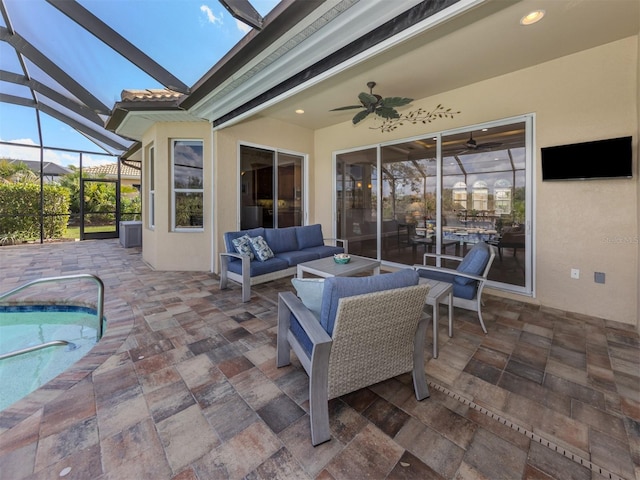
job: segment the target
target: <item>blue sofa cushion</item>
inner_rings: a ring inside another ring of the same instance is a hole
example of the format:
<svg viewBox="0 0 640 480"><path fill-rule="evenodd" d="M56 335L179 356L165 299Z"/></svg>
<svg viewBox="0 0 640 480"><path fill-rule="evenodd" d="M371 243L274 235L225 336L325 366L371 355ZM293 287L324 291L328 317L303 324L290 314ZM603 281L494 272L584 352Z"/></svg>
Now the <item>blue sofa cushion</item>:
<svg viewBox="0 0 640 480"><path fill-rule="evenodd" d="M265 229L265 233L264 238L271 249L275 254L285 252L295 251L299 249L296 234L297 227L289 227L285 228L272 228Z"/></svg>
<svg viewBox="0 0 640 480"><path fill-rule="evenodd" d="M344 248L335 246L325 245L320 246L312 247L303 249L302 252L313 254L315 254L317 258L322 258L332 256L338 253L344 253Z"/></svg>
<svg viewBox="0 0 640 480"><path fill-rule="evenodd" d="M478 275L482 275L485 268L490 257L490 247L484 242L479 242L467 253L456 269L457 271L470 274ZM456 276L454 282L460 285L466 285L474 283L475 280L468 278Z"/></svg>
<svg viewBox="0 0 640 480"><path fill-rule="evenodd" d="M316 252L302 251L287 251L289 252L276 253L275 256L284 260L286 260L289 266L294 266L300 263L306 262L320 258Z"/></svg>
<svg viewBox="0 0 640 480"><path fill-rule="evenodd" d="M393 273L362 277L333 277L325 279L320 320L321 325L330 336L332 335L339 301L341 298L368 293L392 289L401 288L418 284L419 276L415 270L411 269L403 269Z"/></svg>
<svg viewBox="0 0 640 480"><path fill-rule="evenodd" d="M312 247L320 246L324 245L323 235L320 224L315 224L306 226L296 227L297 244L299 249L304 249Z"/></svg>
<svg viewBox="0 0 640 480"><path fill-rule="evenodd" d="M233 244L233 240L248 234L250 238L251 237L263 236L263 238L265 234L265 229L261 227L253 229L245 230L241 231L229 232L224 233L224 238L226 250L228 252L236 252L235 248Z"/></svg>
<svg viewBox="0 0 640 480"><path fill-rule="evenodd" d="M270 273L288 268L288 261L274 257L264 261L250 261L250 276L253 277L264 274ZM242 274L242 262L238 259L234 259L228 262L228 270L240 275Z"/></svg>

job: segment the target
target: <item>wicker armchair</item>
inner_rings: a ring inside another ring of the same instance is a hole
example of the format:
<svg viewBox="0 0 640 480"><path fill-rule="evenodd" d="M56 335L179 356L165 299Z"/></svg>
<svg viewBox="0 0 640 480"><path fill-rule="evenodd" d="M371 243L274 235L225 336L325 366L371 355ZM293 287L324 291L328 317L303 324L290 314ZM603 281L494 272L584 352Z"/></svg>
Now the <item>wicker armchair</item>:
<svg viewBox="0 0 640 480"><path fill-rule="evenodd" d="M290 349L292 348L309 376L309 395L312 444L315 446L330 439L328 400L410 371L413 373L413 382L416 398L421 400L429 396L424 367L424 344L429 317L422 312L429 285L414 285L339 298L332 334L327 333L318 319L292 292L279 293L277 352L277 367L290 364ZM325 282L359 280L358 279L328 279ZM323 310L328 301L326 291L323 300ZM386 277L394 274L386 274L379 277Z"/></svg>

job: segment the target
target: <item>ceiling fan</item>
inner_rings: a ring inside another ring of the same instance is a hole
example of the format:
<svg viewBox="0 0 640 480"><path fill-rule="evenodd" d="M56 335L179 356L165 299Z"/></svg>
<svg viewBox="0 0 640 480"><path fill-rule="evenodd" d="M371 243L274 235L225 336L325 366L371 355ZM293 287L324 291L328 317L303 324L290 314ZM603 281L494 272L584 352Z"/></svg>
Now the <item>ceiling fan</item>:
<svg viewBox="0 0 640 480"><path fill-rule="evenodd" d="M358 96L361 105L351 105L333 109L330 111L338 111L354 109L363 109L353 117L352 122L354 125L366 118L369 114L373 113L385 119L399 118L401 116L394 107L404 106L412 101L413 99L402 97L391 97L383 98L379 95L373 93L373 89L377 84L374 82L367 82L370 92L361 92Z"/></svg>
<svg viewBox="0 0 640 480"><path fill-rule="evenodd" d="M473 134L471 131L470 137L464 145L465 148L455 153L464 153L483 150L487 150L502 145L502 142L493 142L477 143L473 138Z"/></svg>

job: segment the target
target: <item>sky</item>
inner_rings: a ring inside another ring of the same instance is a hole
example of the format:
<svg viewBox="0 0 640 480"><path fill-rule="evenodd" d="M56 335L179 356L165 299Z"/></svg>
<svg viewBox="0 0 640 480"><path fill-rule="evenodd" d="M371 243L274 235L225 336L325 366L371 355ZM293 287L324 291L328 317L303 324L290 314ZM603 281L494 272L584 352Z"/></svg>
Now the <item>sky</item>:
<svg viewBox="0 0 640 480"><path fill-rule="evenodd" d="M187 85L191 87L250 30L248 26L234 19L217 0L78 0L79 3ZM157 82L88 33L44 0L4 0L11 24L17 33L54 61L73 78L90 91L110 109L118 100L123 89L164 88ZM0 102L0 141L39 146L35 109ZM104 151L72 128L46 114L40 113L44 146L92 152ZM0 144L0 158L39 160L39 149ZM23 74L15 54L4 42L0 42L0 69L14 73ZM79 153L45 150L44 159L65 166L79 164ZM27 88L0 80L0 93L31 99ZM60 92L60 87L35 65L28 62L27 67L32 78ZM264 17L277 4L279 0L250 0L255 9ZM116 159L94 154L83 154L83 167L107 163ZM7 27L4 21L0 19L0 26Z"/></svg>

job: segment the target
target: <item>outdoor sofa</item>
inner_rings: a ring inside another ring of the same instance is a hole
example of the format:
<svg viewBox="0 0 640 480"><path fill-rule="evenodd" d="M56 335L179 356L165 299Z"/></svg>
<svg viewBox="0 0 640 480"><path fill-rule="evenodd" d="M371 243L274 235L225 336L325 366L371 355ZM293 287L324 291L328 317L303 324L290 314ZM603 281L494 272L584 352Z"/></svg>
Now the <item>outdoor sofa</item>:
<svg viewBox="0 0 640 480"><path fill-rule="evenodd" d="M251 286L295 274L297 264L348 252L346 240L324 238L320 224L282 228L257 228L224 233L225 252L220 253L220 289L227 288L229 279L242 285L242 302L249 302L251 295Z"/></svg>

